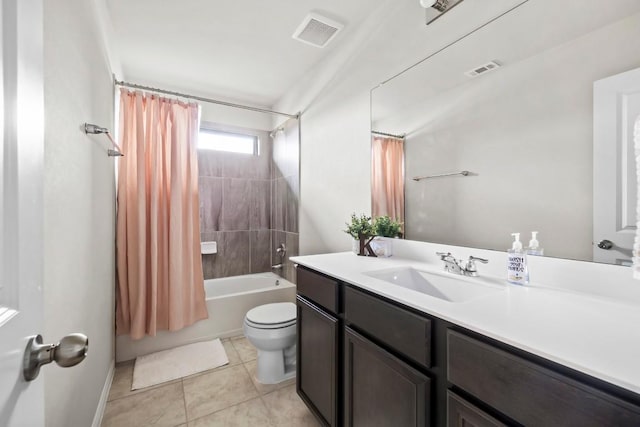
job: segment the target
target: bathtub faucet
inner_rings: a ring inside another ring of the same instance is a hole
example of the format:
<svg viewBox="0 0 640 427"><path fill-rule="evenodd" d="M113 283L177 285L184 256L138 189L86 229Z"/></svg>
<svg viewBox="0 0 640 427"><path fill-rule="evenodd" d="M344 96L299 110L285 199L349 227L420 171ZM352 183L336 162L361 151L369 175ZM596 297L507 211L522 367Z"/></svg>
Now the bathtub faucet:
<svg viewBox="0 0 640 427"><path fill-rule="evenodd" d="M280 270L284 267L283 266L282 264L275 264L277 265L272 265L271 268L274 269Z"/></svg>

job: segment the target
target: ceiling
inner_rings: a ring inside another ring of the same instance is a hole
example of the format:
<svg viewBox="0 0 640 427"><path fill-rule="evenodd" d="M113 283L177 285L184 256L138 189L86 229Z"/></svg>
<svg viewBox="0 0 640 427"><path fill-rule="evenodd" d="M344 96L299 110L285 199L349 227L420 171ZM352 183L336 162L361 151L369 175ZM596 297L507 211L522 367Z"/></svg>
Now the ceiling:
<svg viewBox="0 0 640 427"><path fill-rule="evenodd" d="M350 37L372 10L386 0L284 0L267 2L262 0L106 0L114 34L113 44L122 67L123 77L127 81L264 106L272 106L284 93ZM325 48L317 48L292 39L291 35L310 11L318 12L346 26Z"/></svg>
<svg viewBox="0 0 640 427"><path fill-rule="evenodd" d="M432 111L434 115L441 114L447 102L460 102L461 92L471 97L478 96L473 91L489 79L501 79L501 70L476 79L471 79L463 73L492 60L497 61L504 67L516 64L547 50L561 45L605 26L640 13L640 3L636 0L617 0L615 8L602 8L601 0L565 0L554 5L553 15L549 13L548 4L545 0L531 0L494 22L376 89L372 96L372 119L375 127L391 133L412 133L434 118L425 116L424 111ZM539 31L542 22L545 26L545 31Z"/></svg>

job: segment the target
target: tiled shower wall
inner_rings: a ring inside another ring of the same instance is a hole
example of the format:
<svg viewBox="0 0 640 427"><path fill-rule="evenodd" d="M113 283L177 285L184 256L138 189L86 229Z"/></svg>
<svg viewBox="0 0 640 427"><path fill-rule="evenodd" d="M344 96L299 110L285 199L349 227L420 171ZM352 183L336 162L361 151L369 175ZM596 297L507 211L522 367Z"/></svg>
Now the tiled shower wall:
<svg viewBox="0 0 640 427"><path fill-rule="evenodd" d="M274 250L281 241L287 246L287 258L298 254L297 211L299 195L297 178L299 142L297 120L292 124L287 124L284 134L278 132L275 144L267 132L221 126L209 126L220 130L257 135L259 139L259 152L258 156L207 150L198 150L201 241L217 241L217 255L202 255L204 278L206 279L272 271L271 266L282 262ZM291 263L286 260L282 271L272 270L289 279L294 279L295 272ZM289 133L297 143L287 142ZM295 181L294 187L285 186L290 181Z"/></svg>

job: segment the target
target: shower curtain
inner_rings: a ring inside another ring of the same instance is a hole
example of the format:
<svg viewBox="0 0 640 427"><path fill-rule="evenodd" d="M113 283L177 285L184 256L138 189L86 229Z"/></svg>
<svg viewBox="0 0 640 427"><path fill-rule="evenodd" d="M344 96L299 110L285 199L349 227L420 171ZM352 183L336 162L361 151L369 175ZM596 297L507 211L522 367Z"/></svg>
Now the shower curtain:
<svg viewBox="0 0 640 427"><path fill-rule="evenodd" d="M395 138L372 137L372 216L375 217L386 215L398 222L404 223L404 140Z"/></svg>
<svg viewBox="0 0 640 427"><path fill-rule="evenodd" d="M146 334L154 336L158 330L178 330L208 316L206 309L200 248L199 204L196 142L199 129L199 110L197 105L121 89L120 94L120 140L124 156L119 162L117 200L118 205L116 245L117 254L116 330L118 334L130 334L133 339L140 339Z"/></svg>

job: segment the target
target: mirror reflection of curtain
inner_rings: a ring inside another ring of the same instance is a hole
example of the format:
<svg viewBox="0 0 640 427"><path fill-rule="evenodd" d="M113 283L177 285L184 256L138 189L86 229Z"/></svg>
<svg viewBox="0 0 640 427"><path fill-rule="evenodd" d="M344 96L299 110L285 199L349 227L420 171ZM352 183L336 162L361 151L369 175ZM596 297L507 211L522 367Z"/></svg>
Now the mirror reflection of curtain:
<svg viewBox="0 0 640 427"><path fill-rule="evenodd" d="M377 217L387 215L396 221L404 223L405 208L404 203L404 139L382 137L374 136L372 142L372 217Z"/></svg>

